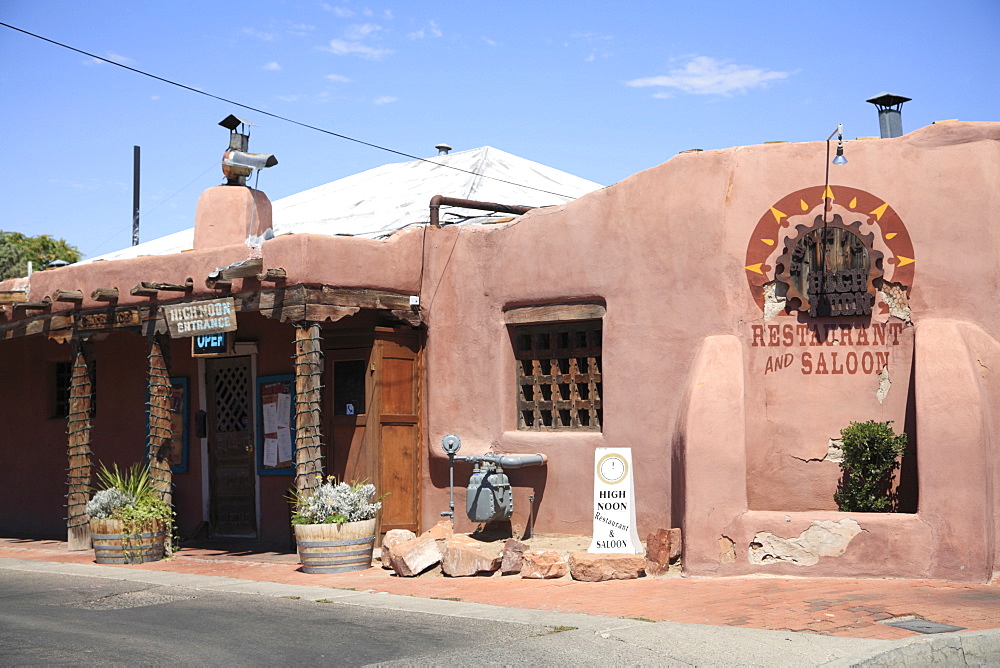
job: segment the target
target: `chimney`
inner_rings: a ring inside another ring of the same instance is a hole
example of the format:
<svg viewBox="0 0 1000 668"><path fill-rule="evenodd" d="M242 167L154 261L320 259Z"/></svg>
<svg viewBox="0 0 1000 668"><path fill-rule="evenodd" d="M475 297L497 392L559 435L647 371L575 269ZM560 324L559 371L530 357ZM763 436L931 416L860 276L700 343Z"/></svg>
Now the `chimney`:
<svg viewBox="0 0 1000 668"><path fill-rule="evenodd" d="M901 105L912 99L910 98L884 92L865 101L876 105L878 112L881 138L891 138L898 137L903 134L901 118Z"/></svg>
<svg viewBox="0 0 1000 668"><path fill-rule="evenodd" d="M440 156L444 155L448 155L452 147L446 144L442 143L435 146L436 149L438 149L438 155Z"/></svg>
<svg viewBox="0 0 1000 668"><path fill-rule="evenodd" d="M226 185L206 189L199 198L196 211L193 248L202 249L241 244L258 247L263 240L273 237L271 203L263 192L246 186L246 179L255 171L275 165L277 161L273 155L248 153L248 132L245 127L254 124L231 115L218 124L230 130L229 148L223 155L222 170L227 179Z"/></svg>

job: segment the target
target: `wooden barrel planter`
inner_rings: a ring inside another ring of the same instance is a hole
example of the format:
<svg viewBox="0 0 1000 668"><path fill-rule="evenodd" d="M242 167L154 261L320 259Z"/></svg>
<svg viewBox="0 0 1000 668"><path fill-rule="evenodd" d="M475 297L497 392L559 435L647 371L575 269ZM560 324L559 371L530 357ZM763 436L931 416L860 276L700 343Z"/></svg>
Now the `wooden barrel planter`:
<svg viewBox="0 0 1000 668"><path fill-rule="evenodd" d="M338 524L295 524L294 531L302 570L307 573L318 574L340 573L369 569L371 565L375 540L376 519Z"/></svg>
<svg viewBox="0 0 1000 668"><path fill-rule="evenodd" d="M135 564L160 560L164 557L165 527L161 521L150 521L143 532L124 535L124 526L122 520L112 519L90 519L90 525L96 560L100 564Z"/></svg>

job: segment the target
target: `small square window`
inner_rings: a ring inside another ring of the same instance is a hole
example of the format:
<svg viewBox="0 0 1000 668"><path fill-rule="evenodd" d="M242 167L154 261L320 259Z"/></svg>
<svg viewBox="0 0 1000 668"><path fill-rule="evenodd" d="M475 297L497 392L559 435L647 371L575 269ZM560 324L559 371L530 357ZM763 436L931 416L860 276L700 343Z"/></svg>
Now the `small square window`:
<svg viewBox="0 0 1000 668"><path fill-rule="evenodd" d="M65 418L69 416L70 389L72 380L73 366L73 361L60 361L53 364L53 418ZM97 384L96 371L96 361L90 361L91 404L90 417L96 414L96 388Z"/></svg>
<svg viewBox="0 0 1000 668"><path fill-rule="evenodd" d="M602 320L586 320L527 326L513 326L512 333L516 363L518 429L533 431L601 431L603 422L602 397Z"/></svg>

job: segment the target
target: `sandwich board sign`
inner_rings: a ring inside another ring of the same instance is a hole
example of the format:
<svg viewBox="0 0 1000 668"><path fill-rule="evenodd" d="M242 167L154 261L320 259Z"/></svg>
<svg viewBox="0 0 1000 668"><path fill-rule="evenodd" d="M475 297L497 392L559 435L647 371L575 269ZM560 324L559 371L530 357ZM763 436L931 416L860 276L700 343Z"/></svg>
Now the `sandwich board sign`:
<svg viewBox="0 0 1000 668"><path fill-rule="evenodd" d="M638 554L643 551L636 527L636 516L631 454L631 448L596 448L595 460L593 538L588 553L619 553Z"/></svg>

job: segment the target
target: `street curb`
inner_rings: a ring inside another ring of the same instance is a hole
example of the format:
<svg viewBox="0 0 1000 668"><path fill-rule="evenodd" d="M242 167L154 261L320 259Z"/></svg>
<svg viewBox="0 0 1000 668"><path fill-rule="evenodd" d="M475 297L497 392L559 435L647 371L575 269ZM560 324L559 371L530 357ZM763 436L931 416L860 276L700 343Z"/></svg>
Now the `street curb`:
<svg viewBox="0 0 1000 668"><path fill-rule="evenodd" d="M839 668L859 666L908 665L992 665L1000 663L1000 629L993 630L947 633L911 638L894 642L896 646L873 655L858 656L837 660L823 665Z"/></svg>

